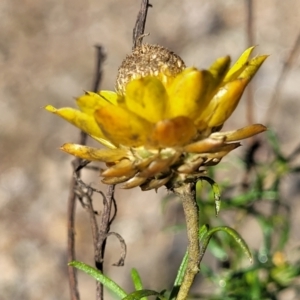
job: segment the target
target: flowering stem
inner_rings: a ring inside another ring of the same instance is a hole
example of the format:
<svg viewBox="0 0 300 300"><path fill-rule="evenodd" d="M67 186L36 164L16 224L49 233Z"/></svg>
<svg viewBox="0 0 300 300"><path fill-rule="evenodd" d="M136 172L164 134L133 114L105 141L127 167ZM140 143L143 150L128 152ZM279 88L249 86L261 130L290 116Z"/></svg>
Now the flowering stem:
<svg viewBox="0 0 300 300"><path fill-rule="evenodd" d="M188 294L193 282L195 277L199 271L200 257L199 232L199 213L198 206L196 202L196 196L195 183L187 183L177 188L174 188L174 192L179 196L182 202L186 221L188 241L188 262L186 271L176 299L181 300L187 299Z"/></svg>

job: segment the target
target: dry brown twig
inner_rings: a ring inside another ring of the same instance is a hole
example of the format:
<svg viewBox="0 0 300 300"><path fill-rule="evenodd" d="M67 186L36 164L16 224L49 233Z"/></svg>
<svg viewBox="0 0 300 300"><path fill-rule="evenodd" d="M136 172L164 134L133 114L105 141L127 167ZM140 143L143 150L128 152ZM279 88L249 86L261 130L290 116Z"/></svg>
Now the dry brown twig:
<svg viewBox="0 0 300 300"><path fill-rule="evenodd" d="M148 0L142 0L140 10L139 10L135 26L133 30L133 44L132 49L137 48L135 47L141 46L143 39L143 38L145 35L144 33L148 10L149 7L152 7Z"/></svg>
<svg viewBox="0 0 300 300"><path fill-rule="evenodd" d="M76 259L75 250L75 221L76 203L76 199L78 196L78 180L73 176L71 180L70 186L70 190L68 200L68 242L67 251L68 261L72 261ZM103 50L101 46L96 46L97 54L97 58L96 69L94 77L92 91L98 91L100 84L102 76L102 64L105 58ZM80 296L78 288L77 277L77 273L75 268L68 266L68 275L70 290L70 296L71 300L79 300ZM77 158L72 162L73 169L79 179L80 177L81 170L86 164L81 159ZM87 134L81 131L79 140L79 144L85 145L87 140ZM93 233L97 228L95 218L91 219ZM89 204L90 210L93 209L92 203ZM90 215L94 215L94 210Z"/></svg>
<svg viewBox="0 0 300 300"><path fill-rule="evenodd" d="M105 250L106 246L106 241L109 236L115 236L119 240L121 248L121 254L119 259L117 263L113 264L115 266L123 266L126 255L126 244L123 238L118 233L114 232L110 232L110 227L112 223L115 218L117 212L117 208L116 203L114 197L114 185L109 186L106 195L100 190L94 188L84 183L78 175L79 168L86 166L83 163L80 167L75 170L74 175L77 183L76 192L77 197L80 201L84 209L86 209L89 214L90 219L93 238L94 249L95 253L94 258L97 269L103 272L103 267ZM94 210L92 197L95 192L101 194L103 201L103 209L101 213L101 221L99 226L97 222L96 215L100 215ZM96 299L103 299L103 287L100 282L96 282ZM112 207L113 209L113 215L112 212Z"/></svg>
<svg viewBox="0 0 300 300"><path fill-rule="evenodd" d="M72 163L74 174L71 180L68 202L68 261L73 261L76 259L75 250L75 224L76 198L80 200L84 208L88 211L90 219L94 246L96 267L103 273L103 265L107 237L114 235L119 240L121 247L121 254L119 259L115 266L123 266L126 255L126 245L124 240L118 233L110 232L110 227L117 213L117 208L114 196L114 186L109 186L105 196L102 192L84 184L80 177L81 170L89 163L76 158ZM133 48L141 44L143 39L148 7L151 6L147 0L142 0L136 23L133 32ZM102 64L105 58L102 47L96 45L97 53L97 60L92 91L98 92L102 76ZM70 296L71 300L80 300L80 295L78 289L77 276L76 269L70 266L68 268L68 274L70 290ZM103 201L103 210L101 214L101 223L98 225L96 217L97 212L94 212L92 196L94 192L101 193ZM103 300L103 285L97 281L96 299ZM87 134L80 132L79 144L85 145L87 141ZM113 208L114 212L112 216L111 212Z"/></svg>

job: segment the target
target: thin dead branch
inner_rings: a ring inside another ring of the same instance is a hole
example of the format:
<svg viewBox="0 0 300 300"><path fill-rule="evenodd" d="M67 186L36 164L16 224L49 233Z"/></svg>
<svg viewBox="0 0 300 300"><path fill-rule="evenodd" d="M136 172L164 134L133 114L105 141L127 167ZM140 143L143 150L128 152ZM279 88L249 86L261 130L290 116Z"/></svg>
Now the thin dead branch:
<svg viewBox="0 0 300 300"><path fill-rule="evenodd" d="M114 197L114 185L109 186L106 194L99 190L83 182L81 178L78 175L82 167L86 167L86 162L84 162L75 170L78 172L74 172L74 177L77 183L76 188L76 194L78 198L84 209L88 211L90 219L93 238L94 250L95 254L94 258L96 267L102 272L103 272L104 257L107 238L112 235L116 236L120 243L121 248L121 252L120 257L117 263L113 264L115 266L123 266L125 261L126 253L126 244L124 240L120 234L114 232L110 232L110 227L115 217L117 212L117 208L116 203ZM98 193L101 194L103 201L103 210L101 214L101 218L100 225L98 225L96 217L98 214L93 207L93 202L92 198L94 193ZM96 282L96 299L103 299L103 287L100 282Z"/></svg>
<svg viewBox="0 0 300 300"><path fill-rule="evenodd" d="M68 233L67 252L68 262L72 261L76 259L75 244L75 224L76 202L76 198L77 196L76 191L77 181L73 176L70 183L68 203L68 210L67 214L68 218ZM80 296L78 288L77 275L77 271L74 267L68 266L68 277L69 281L70 293L71 300L79 300ZM79 166L84 163L81 159L77 158L71 162L74 170L78 169L78 165ZM83 132L80 133L79 143L83 145L86 144L87 134ZM77 176L80 177L80 168L77 172Z"/></svg>
<svg viewBox="0 0 300 300"><path fill-rule="evenodd" d="M114 189L115 189L114 185L110 185L105 196L103 198L103 210L101 216L101 220L100 224L97 238L97 242L95 250L95 264L98 269L103 273L103 267L105 250L106 246L106 239L110 229L110 225L112 204L114 200ZM97 286L96 291L96 299L103 300L103 285L99 282L97 282L96 285Z"/></svg>
<svg viewBox="0 0 300 300"><path fill-rule="evenodd" d="M76 178L72 177L70 184L69 194L68 201L68 210L67 215L68 221L67 220L68 231L67 252L68 262L76 260L75 245L75 223L76 201L76 196L77 198L76 189L77 183ZM101 46L96 46L97 52L97 61L96 68L93 85L93 91L98 91L99 87L102 76L102 64L105 57ZM80 298L79 292L78 290L77 273L76 269L68 265L68 275L70 291L70 296L71 300L79 300ZM85 145L87 140L87 134L81 131L79 140L79 144ZM80 158L77 158L72 162L73 170L75 170L81 165L82 161ZM80 171L81 170L77 171L77 176L80 177Z"/></svg>
<svg viewBox="0 0 300 300"><path fill-rule="evenodd" d="M148 8L153 6L152 5L148 3L150 2L147 0L142 0L141 6L138 14L135 26L133 30L133 49L137 47L142 45L143 37L145 36L144 33L147 16Z"/></svg>

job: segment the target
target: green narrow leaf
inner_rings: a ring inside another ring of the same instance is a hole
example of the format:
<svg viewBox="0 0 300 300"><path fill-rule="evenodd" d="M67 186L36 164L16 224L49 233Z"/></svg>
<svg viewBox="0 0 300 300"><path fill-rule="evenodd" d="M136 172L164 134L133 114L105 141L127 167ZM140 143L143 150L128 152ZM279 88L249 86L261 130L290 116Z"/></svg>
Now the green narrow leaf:
<svg viewBox="0 0 300 300"><path fill-rule="evenodd" d="M182 282L183 278L184 275L186 270L188 259L188 251L186 251L179 268L177 274L174 284L174 288L176 286L180 286Z"/></svg>
<svg viewBox="0 0 300 300"><path fill-rule="evenodd" d="M243 251L244 253L248 258L251 264L253 260L252 255L248 246L244 240L240 235L238 232L231 228L226 226L221 226L219 227L213 228L209 230L203 241L202 246L200 253L201 260L203 256L209 243L210 239L215 232L221 231L225 232L233 238Z"/></svg>
<svg viewBox="0 0 300 300"><path fill-rule="evenodd" d="M95 279L103 284L106 288L110 290L114 293L120 298L122 299L126 297L127 293L117 284L112 280L106 276L104 275L98 270L84 263L77 261L73 261L68 264L68 265L76 268L83 271L87 274L91 276Z"/></svg>
<svg viewBox="0 0 300 300"><path fill-rule="evenodd" d="M139 274L138 272L134 267L131 271L131 277L136 291L138 291L143 290L143 286L140 275ZM141 300L148 300L146 299L148 298L145 297L141 298Z"/></svg>
<svg viewBox="0 0 300 300"><path fill-rule="evenodd" d="M228 82L234 80L245 68L247 64L249 58L252 52L255 47L254 46L245 50L242 54L229 70L226 75L224 81L224 82Z"/></svg>
<svg viewBox="0 0 300 300"><path fill-rule="evenodd" d="M136 291L132 293L131 293L121 300L138 300L143 298L147 296L156 296L160 299L162 300L166 300L160 293L152 290L139 290L141 291Z"/></svg>

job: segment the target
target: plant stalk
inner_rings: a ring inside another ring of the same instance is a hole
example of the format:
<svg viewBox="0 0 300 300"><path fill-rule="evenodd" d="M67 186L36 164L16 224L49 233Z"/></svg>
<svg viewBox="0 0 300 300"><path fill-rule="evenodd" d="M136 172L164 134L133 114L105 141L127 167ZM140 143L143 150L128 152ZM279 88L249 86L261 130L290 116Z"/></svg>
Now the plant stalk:
<svg viewBox="0 0 300 300"><path fill-rule="evenodd" d="M187 268L181 285L176 300L183 300L187 299L190 289L196 276L200 269L200 255L199 232L199 211L198 206L196 202L196 194L195 183L187 183L179 187L174 188L174 193L179 196L182 202L186 222L188 242L188 259Z"/></svg>

